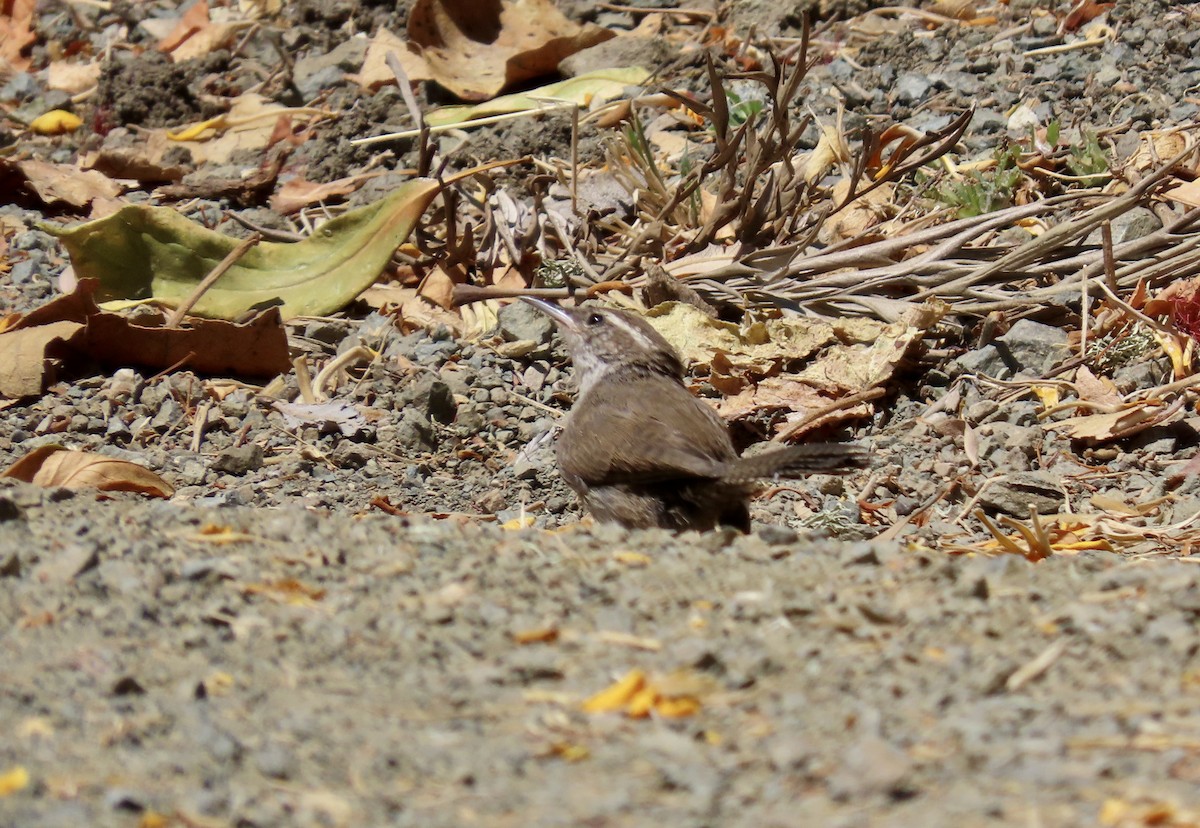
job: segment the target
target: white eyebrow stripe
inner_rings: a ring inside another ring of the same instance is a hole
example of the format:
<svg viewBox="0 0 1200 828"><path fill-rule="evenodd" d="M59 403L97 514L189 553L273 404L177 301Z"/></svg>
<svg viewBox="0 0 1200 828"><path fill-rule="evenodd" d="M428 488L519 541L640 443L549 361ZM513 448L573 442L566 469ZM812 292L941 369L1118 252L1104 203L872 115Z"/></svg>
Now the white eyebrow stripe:
<svg viewBox="0 0 1200 828"><path fill-rule="evenodd" d="M657 344L652 341L642 332L619 315L615 314L605 314L609 322L615 324L628 333L647 350L653 350L657 348Z"/></svg>

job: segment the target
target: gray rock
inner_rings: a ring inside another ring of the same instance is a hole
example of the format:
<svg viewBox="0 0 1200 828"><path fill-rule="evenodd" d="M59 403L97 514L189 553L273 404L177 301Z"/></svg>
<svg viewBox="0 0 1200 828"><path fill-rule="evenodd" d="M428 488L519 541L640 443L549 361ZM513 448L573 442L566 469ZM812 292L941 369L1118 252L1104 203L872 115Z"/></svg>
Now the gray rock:
<svg viewBox="0 0 1200 828"><path fill-rule="evenodd" d="M1009 332L984 348L970 352L958 358L955 363L961 372L977 373L1000 379L1011 379L1017 376L1042 377L1052 368L1068 356L1066 332L1061 329L1023 319L1017 322Z"/></svg>
<svg viewBox="0 0 1200 828"><path fill-rule="evenodd" d="M276 742L269 742L257 751L253 757L254 766L264 775L276 779L289 779L295 774L297 763L295 755L284 746Z"/></svg>
<svg viewBox="0 0 1200 828"><path fill-rule="evenodd" d="M360 445L346 440L338 443L330 457L331 461L340 468L361 468L367 464L371 456L369 452Z"/></svg>
<svg viewBox="0 0 1200 828"><path fill-rule="evenodd" d="M673 59L676 51L665 38L648 39L627 36L614 38L573 54L560 62L558 68L563 75L573 77L602 69L626 66L641 66L652 71Z"/></svg>
<svg viewBox="0 0 1200 828"><path fill-rule="evenodd" d="M828 779L829 792L835 799L844 800L855 799L866 796L903 793L906 787L906 781L913 769L912 760L902 751L876 735L866 735L861 737L843 753L840 765Z"/></svg>
<svg viewBox="0 0 1200 828"><path fill-rule="evenodd" d="M1052 514L1060 511L1065 498L1062 489L1057 485L1058 475L1043 471L1029 471L1009 475L988 485L980 495L979 502L995 510L1019 518L1029 518L1031 506L1040 514Z"/></svg>
<svg viewBox="0 0 1200 828"><path fill-rule="evenodd" d="M403 387L396 395L396 403L399 408L421 412L431 420L442 423L450 423L455 419L456 405L449 385L434 374L423 373Z"/></svg>
<svg viewBox="0 0 1200 828"><path fill-rule="evenodd" d="M433 428L428 417L412 408L405 410L400 422L397 426L395 432L395 439L401 446L418 451L431 451L436 447L437 443Z"/></svg>
<svg viewBox="0 0 1200 828"><path fill-rule="evenodd" d="M243 475L262 467L264 454L261 446L254 443L242 446L229 448L221 452L213 461L212 468L219 472L236 475Z"/></svg>
<svg viewBox="0 0 1200 828"><path fill-rule="evenodd" d="M367 43L366 37L353 37L326 54L296 60L293 76L299 90L306 98L311 99L325 87L332 86L340 82L345 72L359 70L366 55Z"/></svg>
<svg viewBox="0 0 1200 828"><path fill-rule="evenodd" d="M905 104L913 104L922 100L928 93L933 85L929 78L922 74L912 73L904 73L899 76L893 89L893 93L896 101Z"/></svg>
<svg viewBox="0 0 1200 828"><path fill-rule="evenodd" d="M526 340L544 344L550 342L554 329L554 323L544 314L524 302L514 302L500 309L498 316L500 333L507 341L517 341Z"/></svg>
<svg viewBox="0 0 1200 828"><path fill-rule="evenodd" d="M1112 220L1112 237L1114 246L1142 238L1161 229L1162 222L1156 214L1147 208L1138 207L1121 214ZM1098 228L1086 237L1085 244L1097 246L1102 245L1102 230Z"/></svg>

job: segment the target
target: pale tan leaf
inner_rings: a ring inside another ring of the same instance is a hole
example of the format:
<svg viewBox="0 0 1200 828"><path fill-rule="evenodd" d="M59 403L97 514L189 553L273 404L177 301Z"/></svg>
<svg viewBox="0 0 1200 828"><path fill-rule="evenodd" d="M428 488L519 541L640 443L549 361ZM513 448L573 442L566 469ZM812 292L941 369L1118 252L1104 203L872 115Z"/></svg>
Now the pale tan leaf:
<svg viewBox="0 0 1200 828"><path fill-rule="evenodd" d="M834 343L836 339L832 326L821 320L790 318L757 322L745 327L711 318L689 303L668 302L647 311L646 318L676 349L687 363L703 366L710 365L715 353L721 352L733 367L764 374L774 369L782 361L804 360L821 348Z"/></svg>
<svg viewBox="0 0 1200 828"><path fill-rule="evenodd" d="M84 92L96 86L100 75L100 62L78 63L60 60L51 62L48 68L48 78L47 85L52 89L65 91L73 95Z"/></svg>
<svg viewBox="0 0 1200 828"><path fill-rule="evenodd" d="M49 352L55 343L72 341L83 327L79 322L61 321L54 323L31 328L6 331L0 334L0 396L16 399L41 393L46 384Z"/></svg>
<svg viewBox="0 0 1200 828"><path fill-rule="evenodd" d="M11 0L0 5L0 71L8 66L19 72L29 68L30 60L23 52L37 40L32 28L36 4L35 0Z"/></svg>
<svg viewBox="0 0 1200 828"><path fill-rule="evenodd" d="M1106 377L1098 377L1086 366L1078 366L1073 383L1079 399L1103 405L1119 405L1123 400L1112 380Z"/></svg>
<svg viewBox="0 0 1200 828"><path fill-rule="evenodd" d="M1200 207L1200 179L1195 179L1181 184L1164 192L1164 197L1185 205L1191 207Z"/></svg>
<svg viewBox="0 0 1200 828"><path fill-rule="evenodd" d="M1124 410L1069 418L1047 425L1048 429L1067 432L1072 438L1102 441L1107 440L1138 425L1155 420L1160 416L1161 410L1155 407L1140 405Z"/></svg>
<svg viewBox="0 0 1200 828"><path fill-rule="evenodd" d="M376 90L384 86L397 83L395 75L387 63L388 54L394 54L411 82L427 81L433 78L418 46L402 39L383 27L369 42L361 69L357 74L348 74L347 79L367 89Z"/></svg>
<svg viewBox="0 0 1200 828"><path fill-rule="evenodd" d="M93 488L102 491L130 491L166 498L173 496L174 488L155 473L140 465L89 452L75 451L56 445L46 445L35 449L8 468L0 477L9 477L44 487L59 487L71 489Z"/></svg>
<svg viewBox="0 0 1200 828"><path fill-rule="evenodd" d="M594 25L581 26L566 18L551 0L417 0L408 16L408 39L419 47L434 79L464 100L477 101L487 100L509 85L555 72L560 61L574 53L614 37L616 33Z"/></svg>
<svg viewBox="0 0 1200 828"><path fill-rule="evenodd" d="M121 192L121 186L102 174L91 170L83 170L73 165L53 163L31 159L13 163L7 160L0 160L0 170L9 165L25 180L25 184L47 205L66 204L76 208L86 207L95 200L114 200Z"/></svg>
<svg viewBox="0 0 1200 828"><path fill-rule="evenodd" d="M367 181L382 174L381 172L371 172L358 175L345 177L324 183L315 183L302 178L293 178L283 183L269 199L270 206L278 212L285 214L295 212L307 206L355 192Z"/></svg>

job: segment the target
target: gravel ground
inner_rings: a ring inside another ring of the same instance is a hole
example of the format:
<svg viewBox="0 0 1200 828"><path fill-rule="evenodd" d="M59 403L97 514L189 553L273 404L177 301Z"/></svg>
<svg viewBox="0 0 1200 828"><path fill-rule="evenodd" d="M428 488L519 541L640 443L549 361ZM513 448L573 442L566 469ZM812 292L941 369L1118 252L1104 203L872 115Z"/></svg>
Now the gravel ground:
<svg viewBox="0 0 1200 828"><path fill-rule="evenodd" d="M463 343L444 330L404 335L367 312L293 326L293 345L324 358L363 343L384 354L361 379L340 389L341 422L296 423L248 388L206 397L203 380L183 370L154 378L126 369L56 384L44 396L0 409L0 467L52 441L134 460L158 471L178 489L170 502L0 485L0 794L22 768L30 780L0 800L0 826L697 825L1200 825L1200 571L1189 547L1134 533L1116 551L1076 550L1038 562L961 552L987 536L962 516L978 505L994 516L1086 511L1097 497L1137 506L1165 497L1151 523L1181 523L1200 510L1197 478L1171 479L1196 453L1200 417L1094 449L1075 444L1037 419L1041 406L960 377L1050 371L1065 332L1027 319L987 348L963 339L904 374L879 413L851 435L874 449L876 466L846 478L815 477L755 501L753 535L634 533L586 524L553 466L553 424L570 407L570 368L548 322L519 305L504 311L495 336ZM849 126L889 114L922 130L940 127L962 106L978 106L966 146L984 154L1003 137L1009 109L1022 102L1069 130L1108 129L1119 153L1142 131L1196 119L1200 34L1194 4L1120 4L1108 14L1116 38L1094 48L1027 54L1065 41L1041 5L1014 0L994 26L923 28L910 20L817 70L808 104L823 114L845 101ZM188 82L229 65L220 53L180 73L155 56L122 54L101 85L107 116L136 126L211 115ZM350 114L298 150L325 179L349 174L371 156L344 141L405 111L393 91L362 100L335 72L326 91ZM11 271L0 276L0 308L26 310L52 297L64 257L27 207L0 205L0 213L29 227L11 240ZM658 695L649 717L584 712L581 703L638 669ZM297 3L289 43L328 52L346 11L336 4ZM570 132L521 126L485 131L474 152L543 153ZM731 3L736 25L794 36L797 17L783 4ZM1112 373L1121 390L1154 387L1170 373L1166 360L1135 359ZM930 408L942 405L975 429L979 464ZM363 4L362 19L397 24L404 11ZM31 107L46 96L28 75L14 83ZM576 14L611 26L620 16L582 4ZM920 513L895 539L876 537L889 526ZM297 396L294 377L279 397Z"/></svg>
<svg viewBox="0 0 1200 828"><path fill-rule="evenodd" d="M303 508L202 510L171 503L107 502L11 484L0 491L5 533L20 551L2 561L5 681L0 713L8 726L0 761L27 766L37 782L2 805L5 826L134 825L148 814L170 814L182 825L834 825L1093 824L1111 799L1140 814L1164 807L1186 825L1199 779L1196 622L1200 612L1200 571L1191 561L1140 560L1102 552L1032 564L1016 557L966 559L884 543L813 541L781 531L746 537L575 528L556 532L506 532L493 526L345 515ZM699 699L698 715L680 719L582 713L579 703L636 667L670 693Z"/></svg>

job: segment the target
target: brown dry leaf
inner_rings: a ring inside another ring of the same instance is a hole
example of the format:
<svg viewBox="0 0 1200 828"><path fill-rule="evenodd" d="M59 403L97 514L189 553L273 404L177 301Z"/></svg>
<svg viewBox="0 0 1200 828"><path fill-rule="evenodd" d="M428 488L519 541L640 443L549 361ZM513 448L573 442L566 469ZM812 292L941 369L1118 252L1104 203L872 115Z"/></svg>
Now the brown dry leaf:
<svg viewBox="0 0 1200 828"><path fill-rule="evenodd" d="M910 324L903 319L882 327L874 341L869 343L840 346L830 349L817 360L798 374L797 378L823 388L850 393L860 392L881 384L890 378L899 363L922 337L926 328Z"/></svg>
<svg viewBox="0 0 1200 828"><path fill-rule="evenodd" d="M15 71L23 71L29 68L30 59L22 53L35 42L36 36L32 29L36 0L0 0L0 73L9 68Z"/></svg>
<svg viewBox="0 0 1200 828"><path fill-rule="evenodd" d="M978 15L973 0L935 0L930 10L936 14L960 20L972 20Z"/></svg>
<svg viewBox="0 0 1200 828"><path fill-rule="evenodd" d="M1108 377L1098 377L1086 366L1080 366L1076 371L1073 384L1079 399L1103 405L1118 405L1122 403L1122 398L1114 383Z"/></svg>
<svg viewBox="0 0 1200 828"><path fill-rule="evenodd" d="M391 283L386 285L375 285L360 293L359 298L383 313L395 315L398 327L406 333L418 330L431 330L443 324L460 337L464 331L464 319L458 313L444 309L419 295L416 288Z"/></svg>
<svg viewBox="0 0 1200 828"><path fill-rule="evenodd" d="M209 6L206 0L198 0L184 13L172 31L160 41L156 48L163 53L170 53L210 24Z"/></svg>
<svg viewBox="0 0 1200 828"><path fill-rule="evenodd" d="M760 321L744 326L712 319L697 308L687 303L668 302L646 311L646 320L667 339L687 363L702 366L710 366L715 353L721 353L728 362L731 370L742 370L763 376L776 369L781 362L806 359L820 349L838 341L833 327L824 321L792 318Z"/></svg>
<svg viewBox="0 0 1200 828"><path fill-rule="evenodd" d="M290 214L310 205L352 193L359 189L365 182L382 174L381 172L371 172L337 179L326 183L315 183L302 178L293 178L282 184L269 199L270 206L279 213Z"/></svg>
<svg viewBox="0 0 1200 828"><path fill-rule="evenodd" d="M0 333L0 397L16 399L41 393L44 388L56 381L57 356L76 345L84 325L70 321L61 321L50 324L21 330L12 330Z"/></svg>
<svg viewBox="0 0 1200 828"><path fill-rule="evenodd" d="M747 417L764 410L783 410L795 412L802 417L829 406L831 399L812 385L798 380L793 376L768 377L755 385L750 385L737 394L721 400L717 406L718 413L727 420L734 421Z"/></svg>
<svg viewBox="0 0 1200 828"><path fill-rule="evenodd" d="M1146 404L1141 404L1119 411L1068 418L1045 426L1049 429L1067 432L1071 438L1102 442L1120 436L1136 427L1148 427L1157 423L1163 415L1163 410L1159 407Z"/></svg>
<svg viewBox="0 0 1200 828"><path fill-rule="evenodd" d="M235 98L229 111L217 117L183 127L178 130L165 132L165 136L176 146L183 146L188 149L195 164L211 163L224 164L237 150L260 150L269 146L275 136L276 126L281 118L289 118L293 124L309 123L328 116L327 112L313 108L281 106L256 93L246 93ZM151 135L150 144L154 142L154 136L163 131L156 131Z"/></svg>
<svg viewBox="0 0 1200 828"><path fill-rule="evenodd" d="M70 450L58 445L44 445L35 449L8 468L0 477L12 478L43 487L76 489L93 488L102 491L131 491L166 498L173 496L174 488L155 473L140 465L94 453Z"/></svg>
<svg viewBox="0 0 1200 828"><path fill-rule="evenodd" d="M174 62L203 57L220 48L229 45L237 31L250 25L250 21L226 22L214 22L211 18L209 7L206 0L198 0L184 14L176 26L157 46L158 50L169 55Z"/></svg>
<svg viewBox="0 0 1200 828"><path fill-rule="evenodd" d="M888 209L894 202L895 186L889 181L855 199L850 205L834 214L822 224L819 233L820 240L828 244L856 238L863 244L883 236L881 227L871 234L864 234L869 228L876 227L888 213ZM849 193L850 179L842 179L833 187L832 198L835 204L840 204Z"/></svg>
<svg viewBox="0 0 1200 828"><path fill-rule="evenodd" d="M0 355L15 357L11 372L0 369L0 393L17 397L38 393L53 378L54 362L47 364L48 359L62 360L68 367L77 359L115 367L140 366L157 370L186 367L201 373L272 377L291 368L286 335L278 308L270 308L242 325L219 320L193 319L190 327L169 329L147 323L143 316L137 323L115 313L101 312L94 300L95 280L81 280L73 294L61 297L22 317L12 329L0 334ZM42 350L42 374L35 373L38 345Z"/></svg>
<svg viewBox="0 0 1200 828"><path fill-rule="evenodd" d="M78 209L86 208L95 201L113 201L121 194L121 186L99 172L81 169L75 165L57 164L35 160L15 161L0 158L0 179L16 180L18 186L34 193L46 207L65 204Z"/></svg>
<svg viewBox="0 0 1200 828"><path fill-rule="evenodd" d="M1127 169L1143 173L1158 168L1166 161L1182 153L1186 148L1195 146L1194 140L1186 133L1179 130L1163 130L1141 132L1137 150L1124 162Z"/></svg>
<svg viewBox="0 0 1200 828"><path fill-rule="evenodd" d="M1190 207L1200 207L1200 179L1196 179L1179 185L1163 193L1164 197Z"/></svg>
<svg viewBox="0 0 1200 828"><path fill-rule="evenodd" d="M307 585L294 578L287 578L272 582L247 584L242 587L243 592L247 594L260 594L280 603L303 606L313 606L318 601L324 598L326 593L324 589Z"/></svg>
<svg viewBox="0 0 1200 828"><path fill-rule="evenodd" d="M396 83L396 76L387 64L387 57L389 53L395 54L411 83L430 80L432 76L419 48L413 43L403 40L387 29L380 29L370 41L359 73L346 75L347 79L365 88L373 91L387 85Z"/></svg>
<svg viewBox="0 0 1200 828"><path fill-rule="evenodd" d="M129 365L161 370L175 366L206 374L272 378L291 369L285 330L279 308L269 308L242 325L218 319L189 318L187 327L168 329L141 319L137 324L115 313L99 313L89 318L87 326L88 349L91 356L108 365Z"/></svg>
<svg viewBox="0 0 1200 828"><path fill-rule="evenodd" d="M65 91L73 95L81 93L91 89L97 85L102 67L99 61L88 63L77 63L61 60L51 62L48 68L48 77L47 84L50 89Z"/></svg>
<svg viewBox="0 0 1200 828"><path fill-rule="evenodd" d="M422 281L418 289L418 295L444 309L449 310L454 309L454 292L456 283L452 276L441 267L437 267L428 274Z"/></svg>
<svg viewBox="0 0 1200 828"><path fill-rule="evenodd" d="M1109 2L1096 2L1096 0L1085 0L1076 3L1061 24L1061 31L1068 32L1075 32L1081 27L1115 7L1115 3Z"/></svg>
<svg viewBox="0 0 1200 828"><path fill-rule="evenodd" d="M80 166L85 169L94 170L112 178L134 179L140 182L156 183L180 181L188 171L187 167L164 159L166 153L173 145L162 131L151 134L148 140L128 147L102 147L98 150L80 155Z"/></svg>
<svg viewBox="0 0 1200 828"><path fill-rule="evenodd" d="M418 46L432 78L461 98L474 101L488 100L507 86L555 72L559 62L574 53L614 37L615 33L594 25L581 26L566 18L551 0L417 0L409 15L407 32L410 41Z"/></svg>

